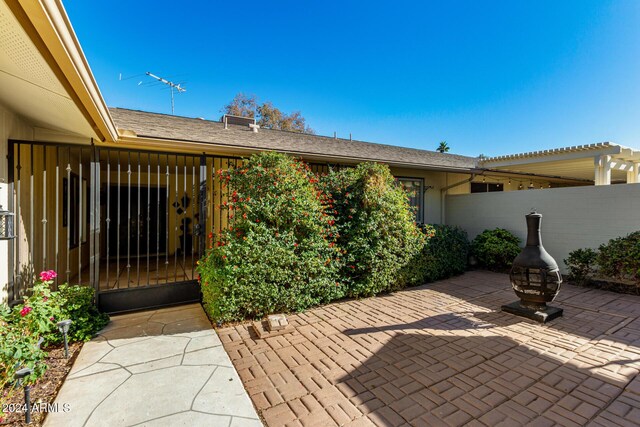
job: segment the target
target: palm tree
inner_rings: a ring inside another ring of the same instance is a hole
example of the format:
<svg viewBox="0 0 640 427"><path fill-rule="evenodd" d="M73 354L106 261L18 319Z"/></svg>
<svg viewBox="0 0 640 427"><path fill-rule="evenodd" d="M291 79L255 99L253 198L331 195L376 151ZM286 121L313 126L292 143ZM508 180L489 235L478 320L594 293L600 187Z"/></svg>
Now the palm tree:
<svg viewBox="0 0 640 427"><path fill-rule="evenodd" d="M441 153L449 152L450 148L447 143L446 141L441 141L438 146L437 151Z"/></svg>

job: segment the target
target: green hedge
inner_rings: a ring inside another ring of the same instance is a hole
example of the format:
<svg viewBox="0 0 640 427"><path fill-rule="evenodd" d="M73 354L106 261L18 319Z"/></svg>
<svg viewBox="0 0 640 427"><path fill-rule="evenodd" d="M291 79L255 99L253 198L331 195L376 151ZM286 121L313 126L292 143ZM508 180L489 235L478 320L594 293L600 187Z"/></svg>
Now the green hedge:
<svg viewBox="0 0 640 427"><path fill-rule="evenodd" d="M486 230L475 237L471 243L471 252L478 262L479 266L493 271L497 271L501 272L506 271L510 268L514 259L521 252L520 243L520 239L510 232L504 229L498 228L491 230Z"/></svg>
<svg viewBox="0 0 640 427"><path fill-rule="evenodd" d="M334 207L339 234L337 243L345 254L341 274L348 287L348 295L352 297L370 296L382 292L398 289L403 285L402 272L420 251L423 245L424 238L415 223L415 215L408 203L406 192L397 183L387 166L374 163L363 163L354 168L333 172L321 178L323 190L333 198L334 202L329 208Z"/></svg>
<svg viewBox="0 0 640 427"><path fill-rule="evenodd" d="M406 286L414 286L443 279L464 273L467 267L469 251L469 244L467 233L459 227L439 224L421 225L421 230L425 237L424 245L420 251L403 271L403 281Z"/></svg>
<svg viewBox="0 0 640 427"><path fill-rule="evenodd" d="M217 323L260 317L270 313L298 311L344 297L362 297L395 290L408 285L435 280L464 272L469 245L465 233L460 229L444 226L429 226L422 230L415 224L414 212L409 205L407 194L392 176L387 166L366 162L354 168L332 171L320 177L313 174L303 162L281 154L262 153L253 156L241 166L218 172L218 176L229 195L229 202L222 207L229 210L231 226L221 231L198 264L204 307L210 318Z"/></svg>
<svg viewBox="0 0 640 427"><path fill-rule="evenodd" d="M316 186L317 180L305 164L288 156L272 153L261 153L251 157L244 166L223 171L217 176L228 186L231 197L227 207L233 225L222 231L220 240L216 242L199 264L204 307L211 319L219 322L258 317L275 312L297 311L342 297L345 291L338 275L343 256L335 242L336 236L335 219L325 204L324 196Z"/></svg>
<svg viewBox="0 0 640 427"><path fill-rule="evenodd" d="M569 280L578 285L589 285L596 276L599 281L614 284L634 285L636 292L640 291L640 231L636 231L625 236L612 239L595 250L589 248L572 251L564 261L568 268Z"/></svg>

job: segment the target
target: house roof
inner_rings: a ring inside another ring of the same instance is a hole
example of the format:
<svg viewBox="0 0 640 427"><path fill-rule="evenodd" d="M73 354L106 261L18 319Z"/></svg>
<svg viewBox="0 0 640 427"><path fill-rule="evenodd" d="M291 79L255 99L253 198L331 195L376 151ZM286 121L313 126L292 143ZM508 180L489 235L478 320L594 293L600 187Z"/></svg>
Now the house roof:
<svg viewBox="0 0 640 427"><path fill-rule="evenodd" d="M255 132L247 126L229 125L226 130L222 122L213 121L117 108L109 108L120 134L133 132L138 138L146 138L206 143L221 147L246 151L270 150L322 159L361 161L377 161L399 166L415 167L427 169L462 170L468 171L475 168L477 159L472 157L345 139L276 130L264 129Z"/></svg>

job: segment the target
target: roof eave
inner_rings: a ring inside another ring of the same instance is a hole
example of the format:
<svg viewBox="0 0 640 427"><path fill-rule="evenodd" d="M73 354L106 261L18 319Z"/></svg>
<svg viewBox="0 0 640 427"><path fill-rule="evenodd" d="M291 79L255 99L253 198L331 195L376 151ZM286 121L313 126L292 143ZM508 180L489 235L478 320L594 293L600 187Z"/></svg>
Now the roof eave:
<svg viewBox="0 0 640 427"><path fill-rule="evenodd" d="M271 151L297 156L316 161L358 163L367 161L384 163L394 167L403 167L416 169L435 170L444 172L465 173L470 173L476 167L462 167L447 165L438 165L413 162L402 162L385 159L378 159L365 157L333 155L300 151L277 149L266 149L262 147L252 146L243 146L232 144L216 143L188 140L169 138L162 138L154 136L140 135L134 136L130 133L120 132L119 144L124 146L129 145L140 148L143 143L157 148L176 149L176 143L185 144L189 145L184 147L184 151L199 151L216 149L227 153L241 155L250 155L258 152Z"/></svg>
<svg viewBox="0 0 640 427"><path fill-rule="evenodd" d="M22 26L27 34L65 88L100 140L107 142L116 142L118 135L115 124L103 99L62 3L55 0L30 1L26 0L5 0L7 4Z"/></svg>

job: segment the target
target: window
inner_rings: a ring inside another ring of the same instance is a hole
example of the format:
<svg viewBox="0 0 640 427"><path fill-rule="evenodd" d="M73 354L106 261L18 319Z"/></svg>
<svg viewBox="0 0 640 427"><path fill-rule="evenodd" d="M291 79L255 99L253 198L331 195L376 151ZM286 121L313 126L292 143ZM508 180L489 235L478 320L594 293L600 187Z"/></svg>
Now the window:
<svg viewBox="0 0 640 427"><path fill-rule="evenodd" d="M471 182L471 193L496 192L503 191L503 185L499 183Z"/></svg>
<svg viewBox="0 0 640 427"><path fill-rule="evenodd" d="M424 180L420 178L397 177L398 182L408 194L409 198L409 203L415 210L415 219L417 223L423 223L423 210Z"/></svg>

